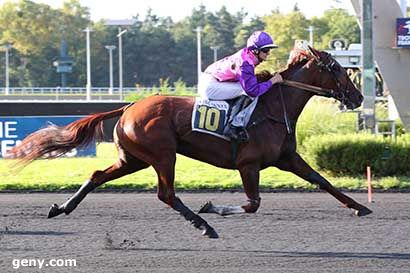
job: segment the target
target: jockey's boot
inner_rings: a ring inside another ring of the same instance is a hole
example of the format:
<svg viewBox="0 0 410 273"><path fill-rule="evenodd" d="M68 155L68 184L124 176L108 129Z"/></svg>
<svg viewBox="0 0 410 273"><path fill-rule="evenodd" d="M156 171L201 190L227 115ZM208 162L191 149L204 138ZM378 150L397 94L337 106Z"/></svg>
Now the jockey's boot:
<svg viewBox="0 0 410 273"><path fill-rule="evenodd" d="M224 135L235 141L240 142L245 142L249 140L249 137L248 133L244 127L239 127L232 125L235 116L244 108L248 106L250 99L246 96L241 96L238 100L233 106L230 115L228 123L224 131Z"/></svg>

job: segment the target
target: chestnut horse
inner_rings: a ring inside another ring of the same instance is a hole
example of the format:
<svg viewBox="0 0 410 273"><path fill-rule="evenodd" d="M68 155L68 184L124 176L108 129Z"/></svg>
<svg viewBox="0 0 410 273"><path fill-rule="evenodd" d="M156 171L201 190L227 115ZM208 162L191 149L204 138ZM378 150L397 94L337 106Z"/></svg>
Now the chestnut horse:
<svg viewBox="0 0 410 273"><path fill-rule="evenodd" d="M119 160L107 169L94 171L91 176L71 198L61 205L54 204L49 211L49 218L65 213L70 214L89 192L104 183L152 166L158 175L158 183L157 194L159 199L177 211L205 235L211 238L217 238L218 234L203 218L184 205L182 201L175 195L174 186L175 165L177 153L223 168L239 170L243 185L248 202L241 206L215 206L210 203L206 204L199 212L206 213L217 213L223 215L237 213L254 213L258 210L261 200L259 190L259 172L267 167L275 166L282 170L291 172L331 194L346 207L354 210L356 216L363 216L373 212L347 196L334 187L323 177L309 166L296 151L295 129L298 118L309 99L314 95L320 95L336 98L352 110L361 105L363 97L350 80L345 70L327 53L310 48L305 51L297 49L292 50L287 69L281 72L282 77L287 80L281 85L274 85L270 90L260 97L248 127L250 141L238 145L235 160L231 155L231 142L211 135L192 131L191 120L194 98L155 95L125 107L108 112L94 114L74 122L64 127L50 126L33 133L10 151L9 156L20 158L25 162L29 162L51 152L56 157L65 153L76 147L82 147L94 140L101 131L101 121L120 116L114 130L114 141L119 154ZM266 73L258 76L265 79L271 76Z"/></svg>

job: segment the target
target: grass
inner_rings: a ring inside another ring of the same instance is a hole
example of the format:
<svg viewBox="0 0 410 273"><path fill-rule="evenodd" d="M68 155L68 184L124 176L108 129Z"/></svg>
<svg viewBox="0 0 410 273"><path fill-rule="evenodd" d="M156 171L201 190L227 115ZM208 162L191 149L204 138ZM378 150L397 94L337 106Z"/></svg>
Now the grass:
<svg viewBox="0 0 410 273"><path fill-rule="evenodd" d="M12 166L16 162L12 160L0 160L0 190L30 190L53 191L77 189L91 175L94 170L102 170L109 166L116 161L117 157L114 145L110 143L102 143L97 146L97 158L63 158L51 160L37 160L19 172L13 171ZM176 175L175 188L182 190L234 190L242 188L239 173L235 171L222 169L182 156L178 156L176 168ZM261 188L266 190L273 189L314 189L315 187L294 175L290 173L283 172L275 168L269 168L261 172ZM157 177L152 167L107 183L101 188L118 189L155 190L157 182ZM336 187L347 189L364 189L366 185L365 177L330 177L325 175ZM410 178L404 177L388 177L374 180L375 188L386 189L395 189L410 188Z"/></svg>

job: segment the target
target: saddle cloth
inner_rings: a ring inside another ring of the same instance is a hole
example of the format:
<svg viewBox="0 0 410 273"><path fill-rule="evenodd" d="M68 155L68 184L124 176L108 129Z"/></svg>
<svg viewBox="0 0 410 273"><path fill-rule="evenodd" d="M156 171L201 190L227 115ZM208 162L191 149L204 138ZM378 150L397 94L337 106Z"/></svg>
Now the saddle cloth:
<svg viewBox="0 0 410 273"><path fill-rule="evenodd" d="M196 131L210 134L224 139L229 140L229 138L223 135L224 129L228 122L229 104L225 101L208 100L197 97L194 104L193 109L191 122L192 126L192 131Z"/></svg>
<svg viewBox="0 0 410 273"><path fill-rule="evenodd" d="M233 103L229 103L226 101L210 100L197 97L194 104L192 114L191 123L192 131L196 131L213 135L226 140L230 140L230 138L224 135L224 130L226 126L229 126L228 122L230 119L231 110ZM240 112L237 116L233 117L232 124L236 126L246 126L254 109L258 99L252 101L251 105Z"/></svg>

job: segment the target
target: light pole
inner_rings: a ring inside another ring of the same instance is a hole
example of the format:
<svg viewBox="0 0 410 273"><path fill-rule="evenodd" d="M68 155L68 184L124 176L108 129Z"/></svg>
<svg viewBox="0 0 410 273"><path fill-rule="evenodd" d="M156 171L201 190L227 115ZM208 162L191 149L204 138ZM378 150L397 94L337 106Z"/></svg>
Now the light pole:
<svg viewBox="0 0 410 273"><path fill-rule="evenodd" d="M118 29L118 35L117 33L119 48L119 85L120 101L124 100L123 99L123 73L122 66L123 68L122 49L122 35L127 32L127 29L123 30L122 30L120 26Z"/></svg>
<svg viewBox="0 0 410 273"><path fill-rule="evenodd" d="M213 50L214 54L214 62L218 61L217 60L217 52L220 47L218 46L211 46L210 48Z"/></svg>
<svg viewBox="0 0 410 273"><path fill-rule="evenodd" d="M199 84L199 79L202 72L201 71L201 35L202 27L198 26L195 30L197 33L197 74L198 82Z"/></svg>
<svg viewBox="0 0 410 273"><path fill-rule="evenodd" d="M119 87L120 99L122 102L123 98L123 79L122 58L122 35L127 32L127 29L123 30L122 31L121 26L130 26L134 25L137 21L136 19L127 19L123 20L105 20L105 25L112 26L118 26L118 35L117 33L118 41L118 47L119 53L118 51L119 57Z"/></svg>
<svg viewBox="0 0 410 273"><path fill-rule="evenodd" d="M109 52L109 82L110 80L109 94L112 95L113 93L113 66L112 51L116 49L116 46L112 45L106 45L105 47Z"/></svg>
<svg viewBox="0 0 410 273"><path fill-rule="evenodd" d="M87 101L91 100L91 67L90 48L90 32L93 30L89 27L88 27L83 31L86 32L86 46L87 64L87 75L86 94L86 99Z"/></svg>
<svg viewBox="0 0 410 273"><path fill-rule="evenodd" d="M373 133L375 128L376 123L375 110L375 76L374 55L373 20L373 0L361 0L362 22L362 31L361 35L362 47L362 61L362 69L363 67L362 78L363 80L362 89L364 97L363 104L363 109L362 111L364 120L365 128L370 129Z"/></svg>
<svg viewBox="0 0 410 273"><path fill-rule="evenodd" d="M407 17L407 0L400 0L401 12L402 10L403 17Z"/></svg>
<svg viewBox="0 0 410 273"><path fill-rule="evenodd" d="M314 46L313 42L314 44L313 35L314 28L313 26L309 26L307 29L309 32L309 43L311 47L315 47Z"/></svg>
<svg viewBox="0 0 410 273"><path fill-rule="evenodd" d="M7 43L3 47L5 50L5 95L9 95L9 51L12 47L12 45Z"/></svg>

